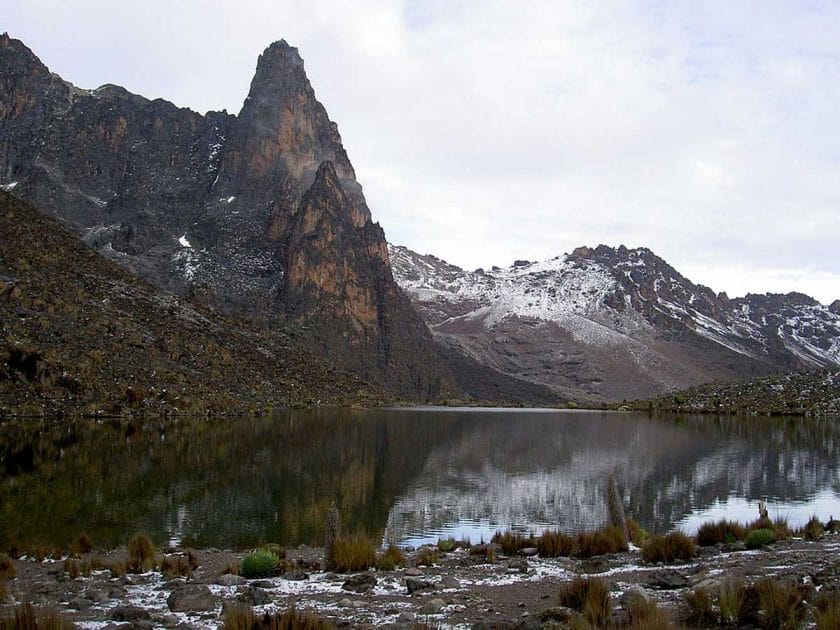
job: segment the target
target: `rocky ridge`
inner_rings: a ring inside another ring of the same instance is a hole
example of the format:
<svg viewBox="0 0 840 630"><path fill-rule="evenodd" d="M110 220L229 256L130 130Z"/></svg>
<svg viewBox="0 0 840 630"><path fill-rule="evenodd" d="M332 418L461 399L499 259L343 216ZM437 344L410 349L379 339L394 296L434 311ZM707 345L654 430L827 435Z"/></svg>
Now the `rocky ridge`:
<svg viewBox="0 0 840 630"><path fill-rule="evenodd" d="M91 90L77 88L53 73L22 42L0 34L0 188L65 220L93 248L154 285L270 327L282 327L302 345L366 379L382 383L391 393L416 400L460 394L450 367L434 347L428 331L392 279L383 230L374 223L336 127L314 93L297 50L281 40L269 46L260 57L248 95L238 116L216 111L201 115L160 99L150 100L110 84Z"/></svg>
<svg viewBox="0 0 840 630"><path fill-rule="evenodd" d="M504 373L551 386L573 398L592 401L634 399L712 381L740 379L784 371L840 365L840 310L835 303L827 307L802 294L754 295L733 299L691 282L648 249L612 248L602 245L594 249L582 247L569 254L541 262L519 261L507 269L465 271L433 256L420 255L404 247L392 246L389 251L395 276L439 341L458 348L478 360Z"/></svg>

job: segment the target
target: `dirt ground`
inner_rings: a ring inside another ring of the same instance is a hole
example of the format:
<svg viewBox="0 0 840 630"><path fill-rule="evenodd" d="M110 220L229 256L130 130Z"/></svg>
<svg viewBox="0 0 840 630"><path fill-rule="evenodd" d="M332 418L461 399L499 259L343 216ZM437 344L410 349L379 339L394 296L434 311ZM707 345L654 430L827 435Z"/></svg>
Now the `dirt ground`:
<svg viewBox="0 0 840 630"><path fill-rule="evenodd" d="M840 590L840 535L832 534L815 543L793 538L753 552L726 546L701 548L696 558L684 564L643 566L638 549L588 560L568 558L544 559L531 555L536 550L523 550L526 555L505 556L497 548L492 563L461 548L443 555L433 567L415 567L420 550L408 550L406 568L346 575L304 569L257 581L222 575L226 567L242 559L243 553L210 549L195 552L199 565L189 578L164 578L158 571L114 577L108 569L95 570L87 577L69 577L63 559L38 562L24 557L13 561L16 577L8 581L1 613L7 616L16 604L29 601L37 608L55 608L80 628L221 628L224 607L234 601L249 603L256 612L276 612L294 605L299 611L313 611L343 627L413 627L420 622L435 627L538 628L547 621L561 619L569 612L558 608L557 593L562 584L578 576L600 577L609 582L614 615L620 619L624 594L631 588L660 605L678 622L684 613L684 592L700 585L712 590L726 577L743 577L747 583L768 577L787 578L817 590ZM288 551L287 559L305 566L316 567L323 553L319 548L302 547ZM96 565L126 558L125 549L105 554L92 553L82 557Z"/></svg>

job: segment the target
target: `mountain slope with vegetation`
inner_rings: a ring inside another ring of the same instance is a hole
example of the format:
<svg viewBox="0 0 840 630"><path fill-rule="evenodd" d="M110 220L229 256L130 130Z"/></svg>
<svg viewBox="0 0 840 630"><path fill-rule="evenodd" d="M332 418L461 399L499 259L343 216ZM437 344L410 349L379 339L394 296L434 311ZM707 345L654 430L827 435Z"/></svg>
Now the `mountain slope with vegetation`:
<svg viewBox="0 0 840 630"><path fill-rule="evenodd" d="M344 403L377 404L389 399L381 388L368 384L299 348L283 334L254 327L155 288L85 246L69 228L6 193L0 194L0 415L13 414L236 413L278 405Z"/></svg>

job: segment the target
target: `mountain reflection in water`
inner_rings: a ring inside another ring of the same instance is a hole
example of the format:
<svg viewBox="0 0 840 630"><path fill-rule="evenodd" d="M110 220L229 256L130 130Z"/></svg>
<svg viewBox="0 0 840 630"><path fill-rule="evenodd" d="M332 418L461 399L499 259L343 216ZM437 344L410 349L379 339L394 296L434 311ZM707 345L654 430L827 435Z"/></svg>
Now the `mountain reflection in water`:
<svg viewBox="0 0 840 630"><path fill-rule="evenodd" d="M616 473L630 515L651 531L696 528L702 516L754 518L758 499L767 499L772 515L787 516L795 526L815 512L823 519L840 514L837 421L799 418L728 418L663 416L652 419L643 414L514 410L393 409L360 410L322 409L281 411L267 418L131 421L19 422L0 424L0 504L4 517L0 526L0 543L70 544L83 530L99 545L123 543L134 531L144 530L158 540L193 546L246 547L269 541L318 544L322 522L331 501L337 501L345 530L361 529L382 540L419 542L449 535L488 538L496 529L540 530L551 527L571 532L598 527L605 521L605 487L609 473Z"/></svg>

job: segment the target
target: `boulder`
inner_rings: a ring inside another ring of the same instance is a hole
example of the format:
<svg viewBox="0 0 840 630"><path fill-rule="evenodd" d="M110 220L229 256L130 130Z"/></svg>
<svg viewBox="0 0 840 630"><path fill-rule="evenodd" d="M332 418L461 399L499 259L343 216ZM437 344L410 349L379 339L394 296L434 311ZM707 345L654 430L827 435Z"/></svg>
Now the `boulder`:
<svg viewBox="0 0 840 630"><path fill-rule="evenodd" d="M417 592L435 591L435 586L432 582L416 577L406 577L405 582L408 594L410 595Z"/></svg>
<svg viewBox="0 0 840 630"><path fill-rule="evenodd" d="M209 588L205 585L182 585L174 590L167 599L167 605L172 612L197 612L210 611L216 608L216 600Z"/></svg>
<svg viewBox="0 0 840 630"><path fill-rule="evenodd" d="M357 574L346 579L342 585L342 589L354 592L364 592L373 589L376 585L378 581L374 575L370 573Z"/></svg>

